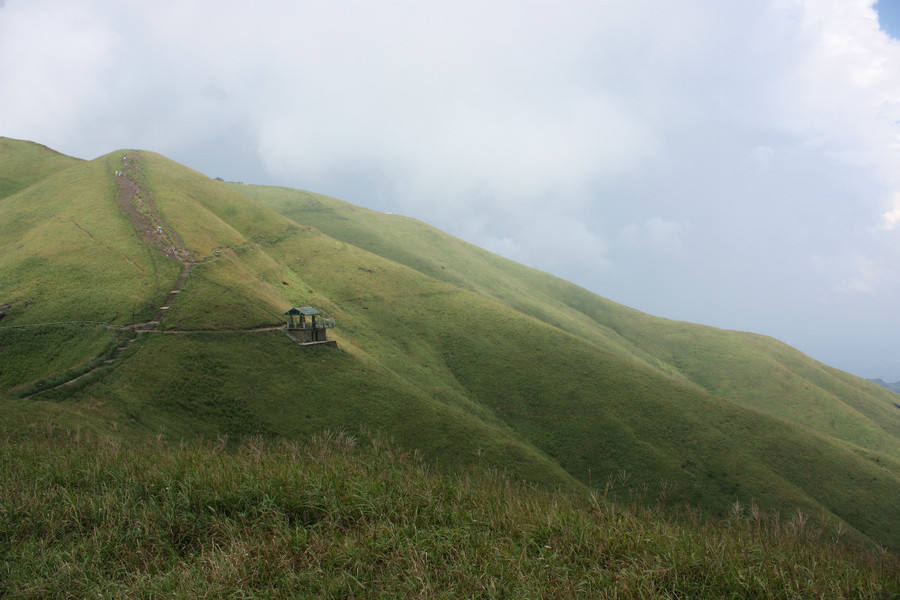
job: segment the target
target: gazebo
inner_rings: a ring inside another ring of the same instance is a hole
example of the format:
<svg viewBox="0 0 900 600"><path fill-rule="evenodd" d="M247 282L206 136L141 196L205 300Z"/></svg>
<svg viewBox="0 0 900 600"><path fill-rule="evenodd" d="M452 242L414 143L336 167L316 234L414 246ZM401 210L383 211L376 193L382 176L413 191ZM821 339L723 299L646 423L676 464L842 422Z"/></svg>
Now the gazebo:
<svg viewBox="0 0 900 600"><path fill-rule="evenodd" d="M316 318L323 313L310 305L301 307L292 307L283 314L288 317L287 332L299 342L304 344L329 342L326 337L326 330L335 326L334 319L321 317Z"/></svg>

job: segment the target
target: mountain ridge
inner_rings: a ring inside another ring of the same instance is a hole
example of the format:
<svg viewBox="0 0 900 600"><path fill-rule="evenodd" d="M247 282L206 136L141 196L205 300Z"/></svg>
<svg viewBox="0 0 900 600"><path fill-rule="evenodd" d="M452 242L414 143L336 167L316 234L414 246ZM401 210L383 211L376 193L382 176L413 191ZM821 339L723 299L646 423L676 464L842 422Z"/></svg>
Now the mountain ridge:
<svg viewBox="0 0 900 600"><path fill-rule="evenodd" d="M891 383L887 382L879 377L874 379L869 379L867 380L879 386L894 392L900 394L900 381Z"/></svg>
<svg viewBox="0 0 900 600"><path fill-rule="evenodd" d="M543 486L600 486L607 478L626 471L638 485L675 487L671 501L692 503L713 514L725 514L733 501L758 502L765 510L803 510L849 526L854 535L899 548L900 412L878 386L820 364L771 338L660 319L611 302L557 278L491 254L412 219L378 213L310 192L220 182L147 151L118 151L92 161L0 160L0 177L26 182L21 164L46 161L45 174L0 199L0 304L7 316L0 324L0 359L17 367L0 373L0 394L25 417L41 413L135 436L160 433L173 437L232 435L306 436L326 428L376 427L445 469L485 463ZM129 201L138 212L152 205L196 263L156 329L146 332L109 365L72 384L42 394L27 407L14 398L107 358L133 320L148 322L160 310L182 272L183 263L143 240L116 199L121 158L131 153L135 161L127 175L142 192ZM300 349L280 332L248 330L278 324L286 307L312 303L337 319L338 349ZM113 329L49 327L16 330L15 326L65 320L106 321ZM1 152L26 154L7 140Z"/></svg>

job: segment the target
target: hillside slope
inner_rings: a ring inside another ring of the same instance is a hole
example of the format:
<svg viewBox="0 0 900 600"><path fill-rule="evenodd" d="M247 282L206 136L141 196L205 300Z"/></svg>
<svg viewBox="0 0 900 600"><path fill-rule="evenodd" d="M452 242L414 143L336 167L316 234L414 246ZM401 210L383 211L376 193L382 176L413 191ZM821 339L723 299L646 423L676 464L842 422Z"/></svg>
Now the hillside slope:
<svg viewBox="0 0 900 600"><path fill-rule="evenodd" d="M850 525L852 534L900 548L900 456L896 408L878 387L825 367L768 338L657 319L612 303L573 285L483 251L410 219L379 214L307 192L224 184L149 152L119 151L50 175L0 201L0 303L8 316L0 323L0 364L22 365L0 371L0 388L9 396L31 396L27 411L20 400L5 401L27 421L41 415L103 429L136 436L160 433L174 437L260 434L303 437L328 428L375 428L447 469L481 462L542 485L603 487L609 477L623 478L674 503L688 502L714 514L725 514L736 500L771 510L802 511ZM300 348L276 328L286 307L312 303L337 319L337 347ZM60 385L84 371L88 374L70 385Z"/></svg>
<svg viewBox="0 0 900 600"><path fill-rule="evenodd" d="M296 221L312 225L328 235L414 268L423 274L476 292L621 355L628 355L679 379L697 384L710 393L809 427L854 444L900 457L900 412L891 395L866 381L823 365L774 339L758 335L712 328L654 317L617 304L570 283L490 253L412 219L370 211L333 198L300 190L231 184L238 189Z"/></svg>
<svg viewBox="0 0 900 600"><path fill-rule="evenodd" d="M0 136L0 199L10 195L33 184L47 176L82 162L81 160L61 154L45 146L28 141L18 140Z"/></svg>
<svg viewBox="0 0 900 600"><path fill-rule="evenodd" d="M895 382L891 383L887 382L879 378L867 380L879 386L889 390L896 393L900 394L900 382Z"/></svg>

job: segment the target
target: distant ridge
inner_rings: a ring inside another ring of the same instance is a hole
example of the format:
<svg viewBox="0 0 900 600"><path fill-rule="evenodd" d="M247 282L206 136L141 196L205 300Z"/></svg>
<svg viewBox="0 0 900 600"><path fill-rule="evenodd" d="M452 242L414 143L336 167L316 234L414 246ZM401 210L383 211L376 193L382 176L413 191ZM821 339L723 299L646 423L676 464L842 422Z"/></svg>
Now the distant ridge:
<svg viewBox="0 0 900 600"><path fill-rule="evenodd" d="M892 383L889 383L879 378L874 379L870 379L868 380L884 388L896 393L900 394L900 381Z"/></svg>

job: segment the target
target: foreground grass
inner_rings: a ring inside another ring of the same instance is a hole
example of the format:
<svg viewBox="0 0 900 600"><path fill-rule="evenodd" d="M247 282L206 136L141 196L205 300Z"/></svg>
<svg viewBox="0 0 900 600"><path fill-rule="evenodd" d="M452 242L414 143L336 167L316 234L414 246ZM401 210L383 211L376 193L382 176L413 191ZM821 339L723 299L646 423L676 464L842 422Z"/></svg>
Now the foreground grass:
<svg viewBox="0 0 900 600"><path fill-rule="evenodd" d="M403 454L377 438L325 435L306 443L248 440L238 443L173 444L160 441L125 445L113 439L47 431L0 439L0 595L23 598L101 597L230 597L405 598L885 598L900 592L894 555L848 550L829 536L809 530L801 516L777 522L736 507L733 519L715 525L646 509L615 508L600 498L538 491L491 472L452 477L434 474L415 455Z"/></svg>

